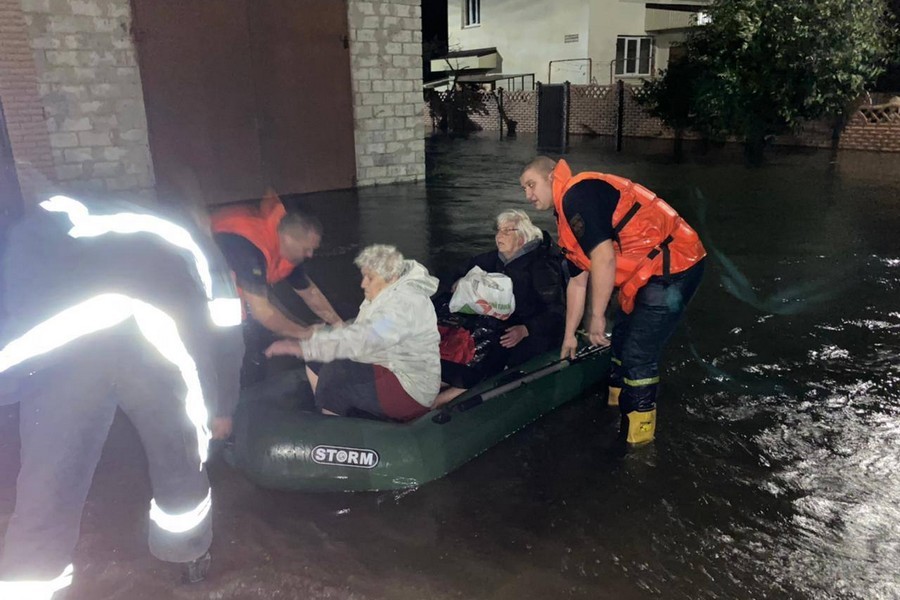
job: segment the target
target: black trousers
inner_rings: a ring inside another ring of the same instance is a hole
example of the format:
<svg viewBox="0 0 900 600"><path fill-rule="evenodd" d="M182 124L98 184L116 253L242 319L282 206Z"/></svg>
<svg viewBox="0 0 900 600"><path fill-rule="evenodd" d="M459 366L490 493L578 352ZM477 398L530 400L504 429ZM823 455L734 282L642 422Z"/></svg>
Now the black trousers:
<svg viewBox="0 0 900 600"><path fill-rule="evenodd" d="M659 380L659 364L664 348L680 322L686 308L698 289L705 269L705 259L685 271L665 278L653 277L637 294L634 309L631 314L618 313L612 335L612 368L609 385L623 388L619 397L620 411L625 414L635 411L645 412L656 408L656 399Z"/></svg>
<svg viewBox="0 0 900 600"><path fill-rule="evenodd" d="M249 318L243 325L244 345L245 349L241 366L240 383L242 388L248 388L286 371L302 370L304 365L302 359L290 356L276 356L268 359L264 354L265 350L273 343L282 337L270 331L257 321Z"/></svg>
<svg viewBox="0 0 900 600"><path fill-rule="evenodd" d="M20 386L21 467L17 482L16 508L10 520L0 561L0 580L53 580L71 563L71 555L78 538L83 507L99 457L118 405L135 425L145 449L156 506L167 515L181 515L195 511L209 495L209 481L199 462L197 429L186 414L184 382L180 372L151 346L130 320L114 329L86 336L22 365L31 373ZM149 531L150 551L161 560L184 563L202 556L211 545L211 511L191 528L176 533L169 522L162 526L151 520Z"/></svg>

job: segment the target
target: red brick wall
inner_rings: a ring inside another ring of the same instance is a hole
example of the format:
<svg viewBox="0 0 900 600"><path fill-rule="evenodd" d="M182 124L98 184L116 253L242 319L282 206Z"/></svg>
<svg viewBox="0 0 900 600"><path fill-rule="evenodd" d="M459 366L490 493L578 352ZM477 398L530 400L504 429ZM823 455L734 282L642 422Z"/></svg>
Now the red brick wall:
<svg viewBox="0 0 900 600"><path fill-rule="evenodd" d="M38 92L37 76L32 51L30 47L20 0L0 0L0 91L11 147L17 163L21 188L26 204L33 202L53 173L53 162L45 116Z"/></svg>
<svg viewBox="0 0 900 600"><path fill-rule="evenodd" d="M508 118L517 122L517 132L532 133L536 132L536 91L502 91L504 111ZM498 92L485 91L481 93L483 104L487 114L470 114L469 118L484 130L489 131L498 131L500 126L500 119L497 98ZM433 126L427 102L423 108L423 115L426 132L432 132ZM504 134L507 126L504 124Z"/></svg>
<svg viewBox="0 0 900 600"><path fill-rule="evenodd" d="M570 103L569 134L613 135L615 131L617 105L615 88L611 86L587 85L570 85Z"/></svg>
<svg viewBox="0 0 900 600"><path fill-rule="evenodd" d="M470 119L484 130L493 131L498 131L500 120L497 99L497 95L492 92L485 92L480 94L486 114L474 114L470 115Z"/></svg>
<svg viewBox="0 0 900 600"><path fill-rule="evenodd" d="M900 152L900 112L892 112L894 118L873 123L866 119L859 111L850 121L842 134L839 147L843 149L876 151L885 152Z"/></svg>
<svg viewBox="0 0 900 600"><path fill-rule="evenodd" d="M536 92L532 91L503 91L503 103L504 111L508 118L517 122L517 132L530 133L536 132Z"/></svg>

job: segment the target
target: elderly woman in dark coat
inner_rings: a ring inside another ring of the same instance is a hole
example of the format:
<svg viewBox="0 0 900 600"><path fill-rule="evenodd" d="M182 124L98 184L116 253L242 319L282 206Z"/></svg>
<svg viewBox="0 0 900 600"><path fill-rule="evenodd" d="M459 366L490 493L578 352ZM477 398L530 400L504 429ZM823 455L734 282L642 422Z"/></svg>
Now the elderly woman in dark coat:
<svg viewBox="0 0 900 600"><path fill-rule="evenodd" d="M442 392L437 403L448 401L481 379L507 367L518 365L542 353L558 347L561 342L565 323L565 284L562 272L562 257L548 235L532 223L527 214L520 210L506 210L497 215L495 239L497 249L473 257L466 266L464 273L477 266L485 271L506 274L512 281L515 300L515 310L508 320L502 323L503 330L496 345L476 369L442 361L442 380L452 386Z"/></svg>

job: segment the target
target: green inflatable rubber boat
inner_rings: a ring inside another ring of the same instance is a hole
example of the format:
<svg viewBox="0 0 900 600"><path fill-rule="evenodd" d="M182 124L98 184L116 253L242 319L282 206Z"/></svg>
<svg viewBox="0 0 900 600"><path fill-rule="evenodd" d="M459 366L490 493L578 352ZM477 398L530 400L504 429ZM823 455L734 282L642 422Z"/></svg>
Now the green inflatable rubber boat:
<svg viewBox="0 0 900 600"><path fill-rule="evenodd" d="M415 487L444 476L547 413L576 398L606 379L609 369L608 348L584 347L573 360L559 360L556 353L545 354L514 370L508 370L484 382L444 406L408 423L394 423L361 418L327 416L299 409L293 399L303 378L301 370L245 391L234 418L234 440L226 450L226 460L260 487L281 490L316 491L376 491Z"/></svg>

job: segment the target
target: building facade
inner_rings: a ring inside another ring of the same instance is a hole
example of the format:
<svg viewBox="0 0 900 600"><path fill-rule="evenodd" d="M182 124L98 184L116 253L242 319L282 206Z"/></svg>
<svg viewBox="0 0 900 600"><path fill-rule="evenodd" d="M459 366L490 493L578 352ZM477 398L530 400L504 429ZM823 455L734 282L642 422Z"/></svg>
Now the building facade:
<svg viewBox="0 0 900 600"><path fill-rule="evenodd" d="M496 48L499 67L490 71L508 74L534 74L536 80L544 83L611 84L617 79L636 80L653 75L668 63L672 46L683 40L686 31L702 18L702 8L709 0L646 2L642 0L556 0L551 3L537 3L526 0L509 0L502 2L487 0L448 0L448 36L450 49L463 51L486 47ZM439 66L432 62L432 70Z"/></svg>

